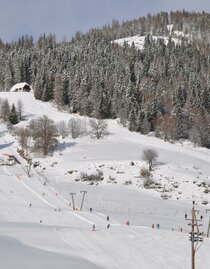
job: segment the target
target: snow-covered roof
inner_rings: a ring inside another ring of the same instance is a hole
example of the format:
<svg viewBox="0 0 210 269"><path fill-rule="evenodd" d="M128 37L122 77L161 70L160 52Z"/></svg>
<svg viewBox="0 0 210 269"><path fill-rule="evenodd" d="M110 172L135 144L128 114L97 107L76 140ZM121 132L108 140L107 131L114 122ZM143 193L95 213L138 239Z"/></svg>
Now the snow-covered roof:
<svg viewBox="0 0 210 269"><path fill-rule="evenodd" d="M16 91L18 89L22 89L25 85L26 87L26 85L30 87L30 85L29 84L25 82L20 82L22 83L18 83L13 86L10 90L12 92Z"/></svg>

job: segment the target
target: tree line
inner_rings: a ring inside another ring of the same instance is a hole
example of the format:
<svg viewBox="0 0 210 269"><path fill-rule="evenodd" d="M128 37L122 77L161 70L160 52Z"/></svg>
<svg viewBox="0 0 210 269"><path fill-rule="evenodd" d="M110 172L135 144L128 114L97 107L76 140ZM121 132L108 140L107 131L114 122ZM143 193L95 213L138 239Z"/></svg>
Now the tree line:
<svg viewBox="0 0 210 269"><path fill-rule="evenodd" d="M85 118L70 118L68 122L62 121L56 123L45 115L29 121L28 125L24 127L16 125L24 119L23 113L24 109L21 99L17 100L17 105L13 104L10 106L7 99L0 99L0 120L8 125L8 129L10 130L13 135L17 136L18 141L20 146L20 150L25 153L36 152L41 155L45 156L51 153L55 150L59 143L59 137L63 139L71 137L73 139L85 136L90 136L94 139L100 139L109 134L108 133L107 122L101 119L90 119L87 123Z"/></svg>
<svg viewBox="0 0 210 269"><path fill-rule="evenodd" d="M33 86L35 98L44 101L53 101L59 109L66 109L71 113L76 113L100 119L119 118L121 123L132 131L136 131L145 134L153 131L158 136L171 141L182 139L190 139L196 145L210 148L210 46L210 14L181 11L168 13L164 11L156 15L149 14L145 17L121 23L116 21L99 29L92 29L84 34L77 32L71 41L56 42L56 37L52 35L41 35L35 43L32 37L24 36L19 41L6 44L0 41L0 61L2 67L0 71L0 90L9 90L16 82L25 81ZM130 47L126 42L121 46L113 42L116 38L121 38L137 34L146 36L143 50L138 50L133 43ZM152 35L168 37L167 45L162 38L155 41ZM179 42L175 44L173 37L179 38ZM177 36L177 32L182 32L184 36ZM173 23L172 31L167 27Z"/></svg>

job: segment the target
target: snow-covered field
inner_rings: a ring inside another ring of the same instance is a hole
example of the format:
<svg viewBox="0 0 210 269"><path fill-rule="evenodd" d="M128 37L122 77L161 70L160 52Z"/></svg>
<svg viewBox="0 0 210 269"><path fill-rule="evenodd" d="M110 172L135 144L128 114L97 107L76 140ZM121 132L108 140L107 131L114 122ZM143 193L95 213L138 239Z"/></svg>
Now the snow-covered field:
<svg viewBox="0 0 210 269"><path fill-rule="evenodd" d="M122 269L127 268L160 269L190 268L191 256L191 244L188 240L188 234L190 227L184 216L186 212L190 219L192 200L196 201L197 217L203 216L203 225L200 230L206 233L210 215L209 205L202 205L203 201L210 202L209 195L203 192L210 183L210 151L202 148L195 148L188 142L172 144L151 136L144 136L137 133L132 133L118 124L116 119L108 122L109 135L99 140L94 140L89 137L60 139L60 144L54 155L46 158L34 158L34 161L40 161L40 166L31 170L31 177L27 176L26 169L27 163L16 152L18 145L14 137L9 135L4 125L0 124L0 158L4 154L14 154L22 164L11 166L0 166L0 268L9 269L14 268L29 269L38 267L42 269L62 268L93 268ZM63 120L67 121L73 116L67 113L58 112L51 104L35 100L31 93L22 93L0 92L0 98L8 98L10 104L16 103L19 98L23 103L25 120L18 125L27 125L29 120L45 114L56 122ZM158 152L158 159L153 172L153 180L162 187L158 189L144 189L142 180L139 175L140 168L147 166L141 159L143 149L152 148ZM196 268L205 269L210 268L210 257L209 253L210 240L206 237L204 242L196 254ZM89 185L84 182L78 181L81 172L95 173L99 168L104 174L104 180L97 185ZM79 210L81 205L82 195L81 191L87 191L84 202L83 211ZM78 210L73 210L71 197L70 193L75 193L75 205ZM170 197L167 201L161 198L162 192ZM91 231L94 223L97 230ZM156 228L156 224L160 224L160 229ZM130 225L125 225L128 220ZM109 222L110 228L106 229ZM155 229L151 229L154 223Z"/></svg>

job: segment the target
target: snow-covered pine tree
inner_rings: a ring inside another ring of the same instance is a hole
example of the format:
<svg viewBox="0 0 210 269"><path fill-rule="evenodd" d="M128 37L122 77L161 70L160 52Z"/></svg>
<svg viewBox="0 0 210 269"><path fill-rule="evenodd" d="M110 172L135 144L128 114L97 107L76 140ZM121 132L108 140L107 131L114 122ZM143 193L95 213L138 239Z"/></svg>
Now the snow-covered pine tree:
<svg viewBox="0 0 210 269"><path fill-rule="evenodd" d="M16 108L14 104L13 103L8 117L9 122L13 125L14 125L18 123L18 114L16 110Z"/></svg>

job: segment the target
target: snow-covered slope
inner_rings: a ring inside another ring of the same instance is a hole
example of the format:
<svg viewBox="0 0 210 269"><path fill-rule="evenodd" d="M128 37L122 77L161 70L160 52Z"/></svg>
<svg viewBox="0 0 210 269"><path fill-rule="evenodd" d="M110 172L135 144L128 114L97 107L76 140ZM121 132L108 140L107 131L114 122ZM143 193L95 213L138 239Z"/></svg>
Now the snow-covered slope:
<svg viewBox="0 0 210 269"><path fill-rule="evenodd" d="M186 212L190 218L192 199L196 200L196 207L199 211L198 217L203 216L203 225L200 230L206 233L210 212L205 210L209 207L201 204L203 200L209 201L209 194L204 194L204 188L198 183L205 182L209 185L210 153L208 149L193 148L191 144L186 142L182 144L171 144L151 136L143 136L137 133L132 133L117 124L117 121L108 120L109 135L101 140L93 140L88 137L79 138L74 140L70 138L61 141L57 150L54 155L43 159L39 158L40 166L32 169L30 179L27 175L26 170L27 163L16 153L17 141L7 133L4 124L0 125L0 156L4 153L15 154L22 164L13 166L0 166L0 260L1 267L6 269L17 268L25 269L38 267L42 269L63 268L100 268L119 269L130 268L160 269L190 268L190 243L187 238L190 227L184 217ZM10 103L17 103L18 99L22 100L24 108L24 116L26 120L18 125L27 125L29 120L45 114L57 122L63 120L67 121L73 116L67 113L58 112L51 104L35 100L31 93L1 93L0 98L8 98ZM155 181L161 184L161 190L172 197L168 200L164 200L160 197L162 193L157 190L144 190L142 180L139 176L139 169L147 165L141 160L143 149L152 147L157 150L159 156L153 175ZM204 242L196 255L196 262L197 268L206 269L210 267L210 258L208 254L210 245L209 239L205 238ZM80 172L96 172L97 168L104 172L104 180L98 185L89 185L83 182L74 180L79 178ZM70 193L75 193L75 207L80 209L83 190L87 191L84 202L83 210L72 210L72 202ZM160 224L160 229L151 229L152 225ZM97 231L91 231L94 223ZM132 184L125 185L126 180ZM106 221L108 215L111 221ZM107 223L111 225L107 230ZM128 220L130 225L125 225ZM89 207L93 209L91 213Z"/></svg>
<svg viewBox="0 0 210 269"><path fill-rule="evenodd" d="M122 46L124 43L125 42L130 46L131 46L133 42L134 44L138 49L142 50L144 47L145 36L135 35L137 36L132 36L124 38L114 40L114 42ZM153 40L157 41L159 39L163 39L165 44L167 45L168 43L168 37L160 36L152 36ZM177 31L176 36L177 34L177 38L172 38L172 40L175 44L180 43L180 39L178 39L178 36L183 36L179 33L182 33Z"/></svg>

